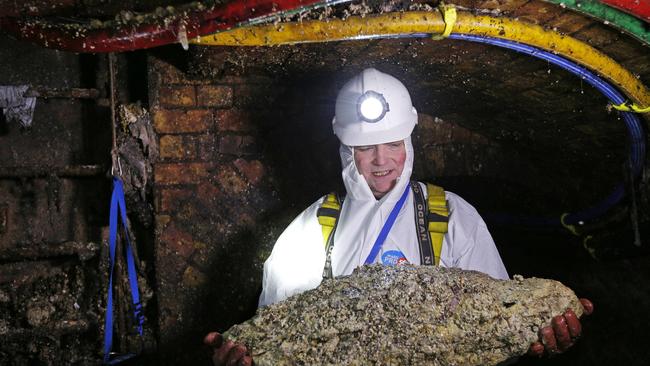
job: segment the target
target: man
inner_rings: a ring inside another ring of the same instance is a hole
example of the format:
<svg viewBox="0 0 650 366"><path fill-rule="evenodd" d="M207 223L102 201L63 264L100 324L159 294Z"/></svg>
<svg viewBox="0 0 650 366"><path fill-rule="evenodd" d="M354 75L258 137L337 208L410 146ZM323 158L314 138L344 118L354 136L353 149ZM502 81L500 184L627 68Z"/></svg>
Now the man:
<svg viewBox="0 0 650 366"><path fill-rule="evenodd" d="M263 290L258 305L263 306L280 301L292 295L317 287L325 275L336 277L351 274L355 268L366 263L402 263L423 264L425 260L421 252L415 222L415 194L410 182L414 155L410 136L417 122L417 114L406 87L398 79L374 69L366 69L343 86L337 98L333 129L340 141L340 154L342 165L342 176L347 193L344 199L330 245L325 249L322 227L316 214L327 197L322 197L299 215L280 236L264 266ZM472 206L454 193L444 192L448 207L448 231L444 234L438 265L480 271L498 279L508 279L508 275L492 238L482 218ZM544 329L541 336L549 353L566 349L579 334L580 324L572 310L554 320L553 328ZM222 341L219 333L209 333L203 341L213 347L214 364L250 364L252 360L244 346ZM531 346L531 353L542 354L545 346L537 343ZM425 194L427 186L416 182Z"/></svg>

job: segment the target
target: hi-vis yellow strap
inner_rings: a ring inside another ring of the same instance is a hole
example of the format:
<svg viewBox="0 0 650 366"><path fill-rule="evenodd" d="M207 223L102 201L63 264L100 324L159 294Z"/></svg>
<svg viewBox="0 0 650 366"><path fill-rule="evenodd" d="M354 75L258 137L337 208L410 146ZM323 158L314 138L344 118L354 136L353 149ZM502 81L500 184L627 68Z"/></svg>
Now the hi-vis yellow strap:
<svg viewBox="0 0 650 366"><path fill-rule="evenodd" d="M427 183L427 190L428 194L427 201L429 216L428 230L431 238L431 244L433 248L435 261L435 265L439 265L439 264L444 236L448 230L448 219L449 213L445 193L443 188Z"/></svg>
<svg viewBox="0 0 650 366"><path fill-rule="evenodd" d="M443 188L427 183L428 230L435 259L435 266L439 264L444 236L448 230L448 219L449 213L445 193ZM340 213L341 205L337 195L333 193L327 195L325 200L317 212L318 221L322 228L324 244L327 250L330 246L330 237L335 227Z"/></svg>
<svg viewBox="0 0 650 366"><path fill-rule="evenodd" d="M325 245L327 245L331 234L336 224L339 214L341 207L338 197L335 193L331 193L327 195L325 200L317 212L318 221L322 228L323 236Z"/></svg>

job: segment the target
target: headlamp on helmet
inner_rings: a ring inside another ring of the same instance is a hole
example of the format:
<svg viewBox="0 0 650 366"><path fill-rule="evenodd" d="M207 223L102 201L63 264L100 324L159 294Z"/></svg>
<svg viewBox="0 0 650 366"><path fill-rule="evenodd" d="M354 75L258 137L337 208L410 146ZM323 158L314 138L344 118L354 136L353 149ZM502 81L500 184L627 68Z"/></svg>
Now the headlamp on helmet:
<svg viewBox="0 0 650 366"><path fill-rule="evenodd" d="M359 97L357 104L357 109L359 117L363 120L372 123L377 122L383 118L390 109L386 100L382 94L374 91L367 91Z"/></svg>
<svg viewBox="0 0 650 366"><path fill-rule="evenodd" d="M332 121L334 132L342 144L350 146L363 146L379 144L402 140L409 136L417 122L417 112L413 106L407 89L399 80L392 76L371 68L367 68L344 84L337 96L335 108L335 115Z"/></svg>

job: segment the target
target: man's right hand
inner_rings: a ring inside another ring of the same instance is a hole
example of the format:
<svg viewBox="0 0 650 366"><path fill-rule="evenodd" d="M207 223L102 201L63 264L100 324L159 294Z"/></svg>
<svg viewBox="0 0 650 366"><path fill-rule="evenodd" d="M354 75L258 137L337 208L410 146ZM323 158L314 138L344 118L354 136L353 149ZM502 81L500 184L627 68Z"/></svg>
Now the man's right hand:
<svg viewBox="0 0 650 366"><path fill-rule="evenodd" d="M212 349L212 361L215 366L229 366L233 365L242 366L250 366L253 364L252 357L248 354L248 350L244 345L235 343L229 340L224 342L223 336L217 332L211 332L205 336L203 342Z"/></svg>

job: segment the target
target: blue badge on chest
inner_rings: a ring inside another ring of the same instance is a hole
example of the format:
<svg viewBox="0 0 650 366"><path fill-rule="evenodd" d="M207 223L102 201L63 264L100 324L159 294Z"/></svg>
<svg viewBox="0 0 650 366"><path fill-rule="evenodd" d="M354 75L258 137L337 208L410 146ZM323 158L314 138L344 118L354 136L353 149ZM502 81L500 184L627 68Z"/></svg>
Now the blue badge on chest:
<svg viewBox="0 0 650 366"><path fill-rule="evenodd" d="M401 251L395 250L389 250L391 251L384 252L381 258L383 264L393 266L405 263L409 263L408 262L405 256Z"/></svg>

